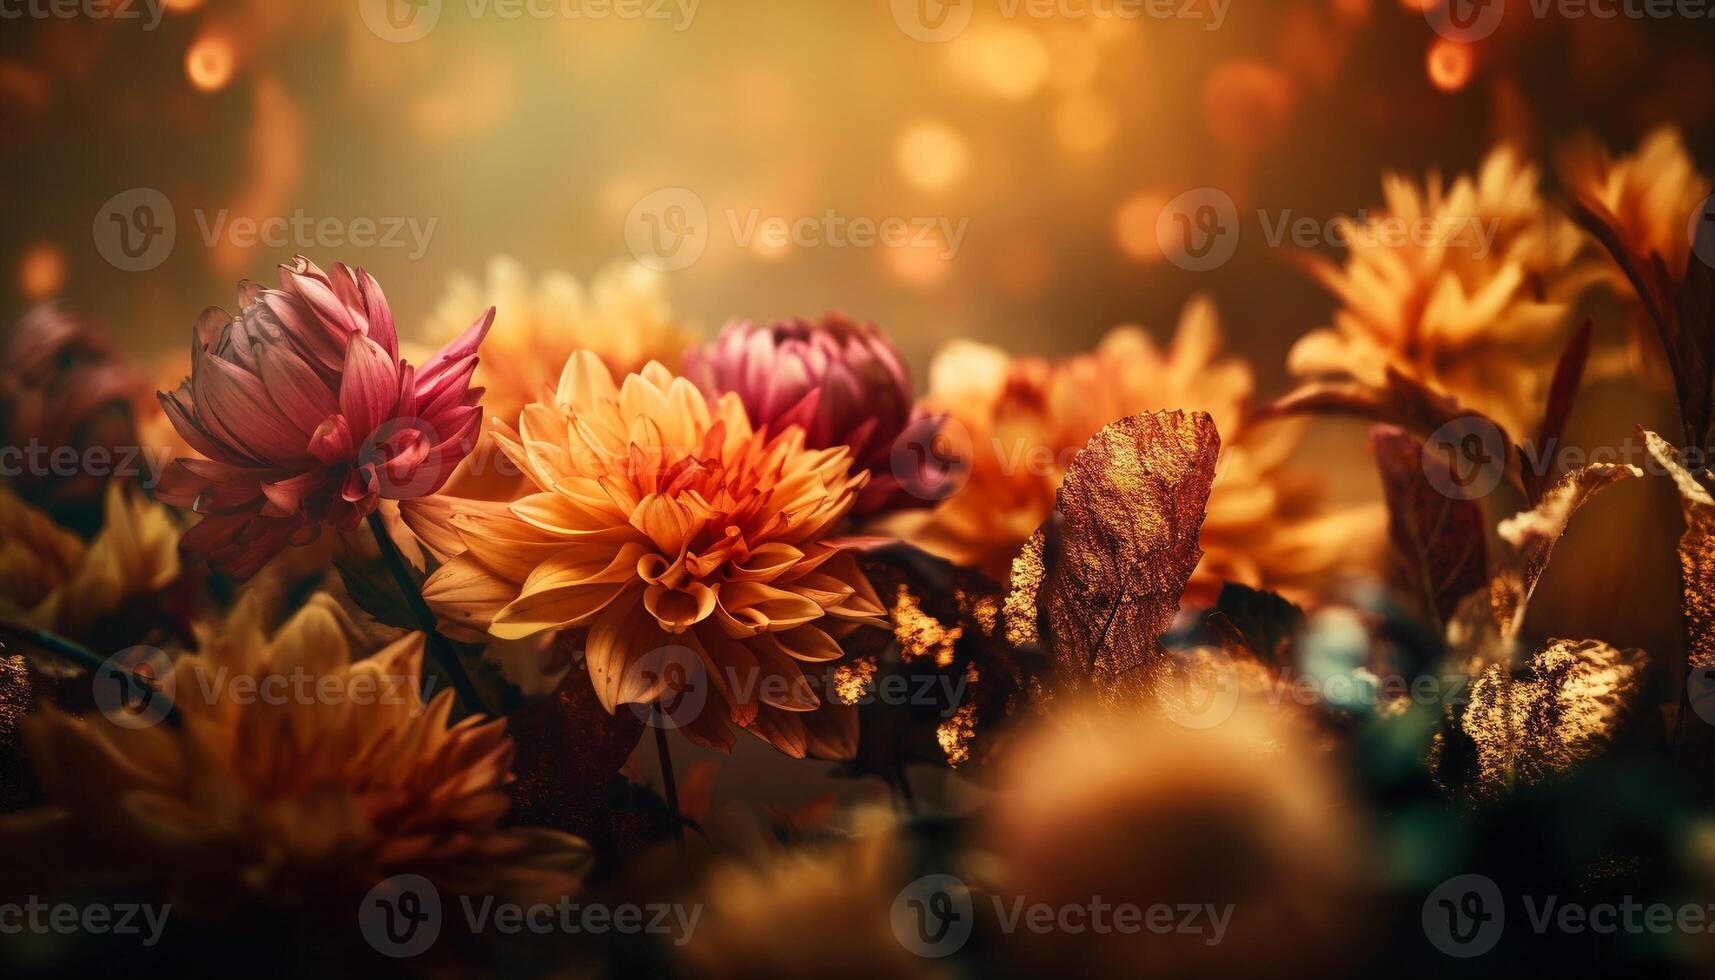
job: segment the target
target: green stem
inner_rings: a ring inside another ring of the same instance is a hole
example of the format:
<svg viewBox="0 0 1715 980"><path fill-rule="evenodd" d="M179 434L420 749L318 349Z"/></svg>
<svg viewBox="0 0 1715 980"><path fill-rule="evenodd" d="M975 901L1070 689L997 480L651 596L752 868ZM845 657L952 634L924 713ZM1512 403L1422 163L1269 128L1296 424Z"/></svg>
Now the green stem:
<svg viewBox="0 0 1715 980"><path fill-rule="evenodd" d="M427 650L450 680L460 704L470 713L487 713L487 708L449 640L438 631L437 620L412 576L409 566L387 529L381 514L377 511L369 515L368 522L382 556L411 609L421 631L425 633ZM425 700L430 696L429 678L425 676Z"/></svg>

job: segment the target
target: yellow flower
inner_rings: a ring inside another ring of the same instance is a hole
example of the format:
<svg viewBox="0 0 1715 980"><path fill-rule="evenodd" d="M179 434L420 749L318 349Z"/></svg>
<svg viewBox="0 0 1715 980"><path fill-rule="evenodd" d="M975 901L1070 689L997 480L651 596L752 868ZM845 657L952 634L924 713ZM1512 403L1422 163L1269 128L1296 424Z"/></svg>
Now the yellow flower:
<svg viewBox="0 0 1715 980"><path fill-rule="evenodd" d="M1342 303L1331 326L1301 337L1289 355L1289 370L1300 376L1347 376L1379 386L1389 366L1493 418L1518 439L1535 431L1548 382L1578 296L1602 273L1586 258L1584 238L1567 217L1550 209L1540 197L1538 171L1504 146L1489 155L1476 177L1462 176L1448 186L1433 172L1423 189L1397 175L1384 179L1385 210L1360 220L1342 219L1337 226L1348 247L1344 266L1317 257L1309 260L1311 271Z"/></svg>
<svg viewBox="0 0 1715 980"><path fill-rule="evenodd" d="M575 838L546 831L500 828L513 749L502 720L448 723L453 693L443 690L425 705L419 693L423 634L410 634L372 656L355 660L352 626L329 596L319 594L269 637L263 627L263 602L250 593L221 628L202 631L202 652L178 658L161 688L169 694L179 721L124 728L99 714L77 718L50 707L26 722L24 740L36 764L50 808L0 822L10 853L31 855L56 880L78 880L87 872L147 884L205 914L229 912L229 903L301 901L306 907L336 909L343 920L369 888L394 873L424 874L443 886L495 889L526 885L552 895L571 890L587 859L587 847Z"/></svg>
<svg viewBox="0 0 1715 980"><path fill-rule="evenodd" d="M1712 189L1711 181L1698 171L1677 130L1666 125L1650 134L1633 155L1616 160L1593 139L1581 139L1566 149L1560 159L1561 180L1570 198L1603 210L1628 251L1646 261L1652 255L1660 256L1668 274L1676 279L1684 275L1691 258L1691 224ZM1667 385L1672 384L1656 329L1640 306L1629 320L1629 343L1632 367ZM1634 285L1616 265L1604 264L1608 282L1622 295L1636 300Z"/></svg>
<svg viewBox="0 0 1715 980"><path fill-rule="evenodd" d="M526 405L516 430L496 420L492 434L501 450L529 478L531 493L507 502L438 497L409 502L404 518L432 551L453 557L425 583L425 595L447 628L512 640L563 628L586 630L585 662L604 707L656 701L667 682L650 658L677 647L707 676L708 705L682 727L701 744L731 746L726 717L791 755L848 753L854 746L829 744L829 717L798 664L822 664L843 655L836 639L860 625L884 623L884 610L853 556L825 540L854 503L867 475L852 473L846 447L810 451L797 425L778 433L754 432L736 395L711 402L690 382L653 363L618 384L596 354L580 350L566 365L552 402Z"/></svg>
<svg viewBox="0 0 1715 980"><path fill-rule="evenodd" d="M427 343L440 345L469 327L469 309L497 308L497 321L485 341L475 382L487 388L483 401L486 413L512 422L525 404L542 399L557 380L557 369L579 348L593 351L618 375L636 372L652 360L676 366L694 335L673 318L666 300L662 275L635 264L614 264L596 276L587 290L569 275L552 271L534 283L522 265L506 256L491 259L485 284L463 276L453 279L422 334Z"/></svg>
<svg viewBox="0 0 1715 980"><path fill-rule="evenodd" d="M1328 762L1311 739L1309 721L1291 718L1259 697L1243 701L1229 720L1202 729L1182 726L1155 712L1103 712L1076 705L1064 705L1055 723L1026 738L1004 769L996 804L984 818L979 838L994 862L984 883L1009 900L1057 907L1089 903L1091 896L1146 908L1170 900L1205 902L1229 915L1218 945L1206 934L1153 935L1040 933L1021 930L1003 939L1005 954L1026 974L1069 961L1084 965L1077 974L1157 977L1279 975L1282 962L1292 975L1338 975L1357 950L1348 938L1365 932L1362 874L1366 842Z"/></svg>
<svg viewBox="0 0 1715 980"><path fill-rule="evenodd" d="M126 600L163 590L180 577L179 528L167 509L116 482L110 482L105 493L103 530L88 544L53 524L47 516L0 487L0 614L18 616L31 625L74 638L83 637L95 619L117 611Z"/></svg>
<svg viewBox="0 0 1715 980"><path fill-rule="evenodd" d="M852 839L771 854L762 864L730 860L712 868L702 890L706 917L682 952L685 967L691 977L724 978L873 977L926 978L944 975L933 962L908 950L896 935L889 913L897 893L911 879L897 833L881 817L863 814L858 832Z"/></svg>
<svg viewBox="0 0 1715 980"><path fill-rule="evenodd" d="M1209 412L1223 438L1222 456L1200 541L1205 554L1185 599L1189 606L1212 600L1224 580L1289 591L1307 588L1343 558L1352 558L1357 522L1347 515L1316 515L1319 490L1286 469L1304 431L1299 421L1248 427L1244 416L1255 386L1251 368L1241 360L1221 356L1222 336L1213 304L1199 297L1187 304L1172 343L1163 351L1138 327L1123 327L1110 332L1092 353L1057 362L1014 358L995 348L962 340L946 347L931 365L927 405L948 413L970 433L972 465L969 483L922 522L893 524L927 549L963 564L978 566L1003 580L1012 558L1054 509L1055 495L1076 452L1104 425L1139 412L1180 409Z"/></svg>

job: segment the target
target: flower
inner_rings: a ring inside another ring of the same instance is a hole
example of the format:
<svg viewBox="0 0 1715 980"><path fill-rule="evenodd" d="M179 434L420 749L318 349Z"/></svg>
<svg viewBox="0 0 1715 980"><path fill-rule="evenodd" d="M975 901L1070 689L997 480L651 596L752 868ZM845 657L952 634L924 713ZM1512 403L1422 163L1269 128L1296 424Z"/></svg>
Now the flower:
<svg viewBox="0 0 1715 980"><path fill-rule="evenodd" d="M552 402L526 405L516 430L496 420L493 438L530 480L534 492L511 501L466 500L439 495L404 506L405 520L433 552L454 556L425 582L424 595L448 629L512 640L563 628L586 630L585 662L603 707L654 702L663 692L658 660L663 651L682 650L709 678L707 707L682 725L688 737L703 744L731 747L732 736L722 716L795 756L849 749L828 744L834 728L797 664L829 662L843 655L836 639L860 624L883 624L882 606L853 556L825 538L850 509L868 477L851 473L847 448L806 449L804 429L754 430L736 394L709 401L693 384L655 363L617 384L597 355L581 350L566 365Z"/></svg>
<svg viewBox="0 0 1715 980"><path fill-rule="evenodd" d="M105 473L125 464L124 449L136 444L130 401L142 387L141 378L118 352L108 335L90 322L50 303L30 311L16 324L0 351L0 440L26 453L38 446L50 463L16 466L9 478L15 489L30 501L68 517L100 515ZM79 464L70 476L56 456L74 450Z"/></svg>
<svg viewBox="0 0 1715 980"><path fill-rule="evenodd" d="M423 635L413 633L364 659L334 601L317 594L269 637L264 625L265 604L247 593L224 624L200 630L201 652L179 657L159 686L172 700L179 722L126 728L98 714L75 718L49 706L25 724L25 741L36 763L49 808L0 822L11 855L40 866L53 881L76 882L86 873L130 877L196 914L230 915L234 906L296 904L307 910L336 910L342 924L367 890L393 874L427 875L439 885L491 890L526 884L557 896L571 891L588 853L578 839L542 830L502 829L512 748L504 720L448 722L454 695L446 689L425 704L419 694Z"/></svg>
<svg viewBox="0 0 1715 980"><path fill-rule="evenodd" d="M731 859L715 865L706 876L699 900L706 909L705 920L681 950L685 971L692 977L798 978L804 976L926 978L939 976L928 959L907 948L899 939L890 920L890 908L909 878L902 839L890 819L867 810L856 815L857 831L852 837L794 850L779 849L754 862Z"/></svg>
<svg viewBox="0 0 1715 980"><path fill-rule="evenodd" d="M103 530L89 543L55 524L48 516L0 487L0 615L19 617L31 625L82 641L89 641L98 635L96 627L132 602L156 596L180 579L179 529L168 510L120 483L110 483L106 491ZM151 614L160 615L159 603L147 602ZM141 630L134 635L117 637L121 642L134 642Z"/></svg>
<svg viewBox="0 0 1715 980"><path fill-rule="evenodd" d="M1675 127L1665 126L1652 132L1633 155L1616 160L1592 138L1575 141L1561 156L1559 169L1567 195L1600 213L1629 252L1646 260L1658 255L1672 278L1683 276L1691 258L1690 224L1712 192L1712 182L1698 171ZM1654 325L1639 303L1629 320L1629 348L1633 368L1667 386L1672 382ZM1623 296L1637 302L1634 284L1617 266L1605 265L1607 282Z"/></svg>
<svg viewBox="0 0 1715 980"><path fill-rule="evenodd" d="M420 335L441 344L457 336L466 327L469 310L492 305L502 311L476 380L486 389L485 406L488 413L513 422L525 404L541 400L557 381L557 371L576 349L592 350L619 376L637 371L652 360L676 366L694 334L674 318L666 301L663 275L635 263L617 263L601 271L586 288L566 273L549 272L534 283L520 263L501 255L489 261L486 283L464 276L454 277Z"/></svg>
<svg viewBox="0 0 1715 980"><path fill-rule="evenodd" d="M1156 712L1104 711L1068 704L1010 757L994 805L981 822L978 838L990 855L988 884L993 893L1055 908L1088 903L1093 895L1115 905L1149 906L1166 896L1228 910L1229 920L1218 945L1206 934L1075 934L1021 930L1003 939L1005 955L1025 973L1071 961L1083 965L1077 974L1182 977L1338 975L1366 931L1363 876L1366 840L1331 767L1312 739L1309 722L1292 718L1260 694L1243 702L1227 721L1203 728L1181 725Z"/></svg>
<svg viewBox="0 0 1715 980"><path fill-rule="evenodd" d="M1433 172L1422 190L1397 175L1384 179L1385 211L1357 220L1343 219L1336 224L1348 254L1343 267L1316 256L1307 260L1311 273L1343 303L1332 326L1314 331L1299 340L1289 354L1288 368L1299 377L1342 376L1380 387L1389 366L1490 417L1518 437L1535 430L1548 379L1579 295L1602 273L1586 258L1584 239L1569 219L1547 207L1538 192L1538 171L1504 146L1489 155L1475 179L1461 176L1447 188Z"/></svg>
<svg viewBox="0 0 1715 980"><path fill-rule="evenodd" d="M1239 359L1221 357L1221 332L1213 304L1199 297L1186 305L1172 343L1162 351L1141 328L1123 327L1110 332L1091 353L1057 362L1036 358L1016 359L996 348L965 341L950 345L933 360L926 404L944 410L969 432L972 456L969 482L922 522L897 524L916 544L959 563L978 566L1004 582L1013 556L1053 511L1058 490L1075 456L1104 425L1141 412L1184 409L1210 413L1224 442L1200 542L1205 553L1184 598L1187 607L1208 604L1224 581L1304 593L1335 566L1361 557L1361 514L1319 514L1320 491L1285 466L1304 432L1300 422L1247 426L1245 412L1255 384L1251 368Z"/></svg>
<svg viewBox="0 0 1715 980"><path fill-rule="evenodd" d="M929 505L931 495L901 484L894 463L895 448L906 433L919 445L928 446L940 424L915 407L910 369L885 335L874 324L860 324L837 312L817 323L803 319L781 321L765 328L748 321L732 322L710 345L692 350L686 357L686 373L712 397L730 392L738 394L754 425L776 432L793 423L805 427L810 448L850 446L855 467L870 472L870 483L861 494L853 513L860 517L886 510Z"/></svg>
<svg viewBox="0 0 1715 980"><path fill-rule="evenodd" d="M470 388L478 347L495 317L492 308L419 369L400 359L394 319L378 283L365 273L336 263L331 276L301 256L281 269L282 289L242 284L238 317L213 307L203 313L194 330L192 375L172 394L160 393L161 403L177 432L206 459L180 458L163 474L158 495L167 503L195 508L205 518L185 536L185 547L235 577L249 577L284 547L313 539L323 523L351 531L385 499L406 499L434 492L474 445L480 428L479 388Z"/></svg>

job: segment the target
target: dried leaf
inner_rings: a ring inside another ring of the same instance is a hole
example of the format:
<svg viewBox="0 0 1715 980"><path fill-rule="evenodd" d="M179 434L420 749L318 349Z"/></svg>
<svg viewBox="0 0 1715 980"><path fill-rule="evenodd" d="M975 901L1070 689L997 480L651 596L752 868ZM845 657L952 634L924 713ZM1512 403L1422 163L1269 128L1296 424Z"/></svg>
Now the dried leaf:
<svg viewBox="0 0 1715 980"><path fill-rule="evenodd" d="M1499 523L1499 537L1509 546L1497 559L1498 568L1488 585L1462 600L1447 629L1448 642L1459 668L1473 674L1491 665L1514 662L1514 646L1534 592L1551 559L1554 546L1565 533L1574 514L1598 492L1627 477L1642 476L1639 468L1621 464L1592 464L1564 475L1534 507Z"/></svg>
<svg viewBox="0 0 1715 980"><path fill-rule="evenodd" d="M1058 494L1057 548L1044 550L1039 606L1045 613L1060 681L1068 690L1087 689L1105 704L1128 703L1141 697L1170 665L1159 639L1169 628L1188 580L1202 556L1198 538L1214 476L1220 441L1212 419L1204 413L1165 412L1132 416L1103 428L1077 456Z"/></svg>
<svg viewBox="0 0 1715 980"><path fill-rule="evenodd" d="M1682 612L1686 634L1687 666L1694 670L1715 670L1715 497L1708 486L1686 466L1682 454L1656 433L1643 431L1646 447L1657 463L1665 468L1679 490L1685 525L1679 544L1679 554L1682 574Z"/></svg>
<svg viewBox="0 0 1715 980"><path fill-rule="evenodd" d="M600 852L627 851L659 829L624 805L624 779L618 775L645 730L641 715L625 709L611 715L604 709L582 664L571 670L553 696L527 704L512 716L508 728L516 748L511 823L564 830L590 841Z"/></svg>
<svg viewBox="0 0 1715 980"><path fill-rule="evenodd" d="M837 699L855 707L857 750L846 771L897 781L906 765L960 766L983 763L1000 752L1016 716L1034 713L1044 667L1038 652L1015 648L1006 640L1000 587L978 572L952 564L909 545L895 544L860 551L861 565L889 611L892 633L868 629L845 639L846 658L834 666L830 687Z"/></svg>
<svg viewBox="0 0 1715 980"><path fill-rule="evenodd" d="M1421 612L1438 629L1451 618L1460 600L1482 586L1487 574L1486 522L1480 501L1455 497L1443 489L1455 486L1455 473L1448 461L1428 451L1422 442L1398 428L1383 426L1372 430L1371 443L1382 478L1388 509L1390 538L1394 553L1390 570L1393 583L1402 596L1415 598L1421 605ZM1433 483L1428 473L1433 466L1440 477Z"/></svg>
<svg viewBox="0 0 1715 980"><path fill-rule="evenodd" d="M1519 671L1498 664L1489 666L1472 682L1456 727L1439 743L1431 762L1445 788L1473 802L1493 798L1516 784L1532 784L1568 770L1608 749L1632 715L1640 690L1646 656L1637 650L1621 651L1598 641L1551 640Z"/></svg>

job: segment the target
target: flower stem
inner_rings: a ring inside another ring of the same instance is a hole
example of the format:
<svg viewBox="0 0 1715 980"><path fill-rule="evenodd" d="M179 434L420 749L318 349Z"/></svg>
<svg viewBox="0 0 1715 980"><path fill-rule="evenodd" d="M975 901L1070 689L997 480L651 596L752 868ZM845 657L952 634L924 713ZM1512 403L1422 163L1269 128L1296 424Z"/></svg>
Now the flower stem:
<svg viewBox="0 0 1715 980"><path fill-rule="evenodd" d="M93 673L101 668L105 660L89 649L66 638L16 621L0 619L0 640L10 640L49 651L68 660Z"/></svg>
<svg viewBox="0 0 1715 980"><path fill-rule="evenodd" d="M426 634L426 648L450 681L460 702L470 713L487 713L487 708L449 640L438 631L437 621L412 576L409 566L387 529L381 514L377 511L369 515L368 522L383 557L411 609L420 629ZM425 675L425 699L429 698L429 678Z"/></svg>
<svg viewBox="0 0 1715 980"><path fill-rule="evenodd" d="M666 799L673 820L678 850L682 855L685 850L684 822L679 805L677 789L667 737L667 730L664 725L654 724L656 745L663 779Z"/></svg>

